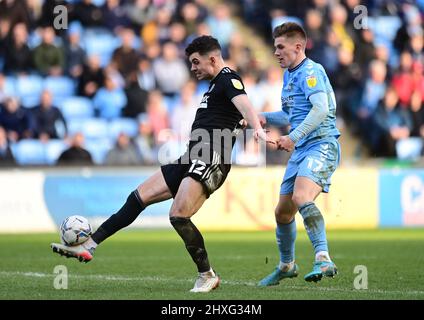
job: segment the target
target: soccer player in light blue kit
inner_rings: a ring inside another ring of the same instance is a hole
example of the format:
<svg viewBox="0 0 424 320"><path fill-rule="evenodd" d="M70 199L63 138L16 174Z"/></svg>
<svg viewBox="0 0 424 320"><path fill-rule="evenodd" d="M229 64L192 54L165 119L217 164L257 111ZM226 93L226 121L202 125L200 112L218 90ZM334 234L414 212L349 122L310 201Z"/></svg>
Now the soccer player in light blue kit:
<svg viewBox="0 0 424 320"><path fill-rule="evenodd" d="M303 28L299 24L289 22L276 27L273 33L275 54L282 68L288 68L284 73L282 95L282 111L263 113L263 123L279 126L290 123L290 134L280 137L278 148L287 151L294 151L289 160L281 186L279 202L275 210L277 243L280 255L280 263L274 271L259 282L259 286L278 285L281 279L297 277L299 269L295 261L295 246L296 232L295 215L298 210L303 218L304 225L315 252L315 260L312 271L305 275L304 280L309 281L320 281L323 276L334 277L338 270L330 257L327 243L324 219L314 201L321 192L328 192L332 175L338 165L340 157L340 147L337 139L340 135L336 125L336 105L334 93L325 71L321 65L307 58L305 54L306 34Z"/></svg>

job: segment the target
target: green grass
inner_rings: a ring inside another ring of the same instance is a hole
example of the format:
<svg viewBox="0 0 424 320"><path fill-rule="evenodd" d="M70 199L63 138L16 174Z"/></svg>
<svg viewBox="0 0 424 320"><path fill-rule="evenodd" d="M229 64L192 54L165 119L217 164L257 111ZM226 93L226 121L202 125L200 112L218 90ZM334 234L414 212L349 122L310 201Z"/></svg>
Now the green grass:
<svg viewBox="0 0 424 320"><path fill-rule="evenodd" d="M299 278L285 280L278 286L266 288L257 288L255 283L274 268L279 260L273 232L209 232L204 235L211 262L223 279L220 288L206 295L188 293L195 280L196 270L179 237L171 230L154 231L150 230L121 232L104 242L98 249L92 262L83 265L74 259L67 259L52 253L48 243L60 240L56 234L31 235L0 235L0 299L206 299L283 299L424 299L424 229L405 229L399 230L355 231L329 231L328 236L332 256L340 271L339 275L333 279L324 278L320 283L307 283L302 278L312 268L313 251L305 232L299 232L296 247L296 255L300 270ZM67 267L69 276L67 290L54 290L54 267L61 264ZM368 271L368 290L354 290L355 265L365 265Z"/></svg>

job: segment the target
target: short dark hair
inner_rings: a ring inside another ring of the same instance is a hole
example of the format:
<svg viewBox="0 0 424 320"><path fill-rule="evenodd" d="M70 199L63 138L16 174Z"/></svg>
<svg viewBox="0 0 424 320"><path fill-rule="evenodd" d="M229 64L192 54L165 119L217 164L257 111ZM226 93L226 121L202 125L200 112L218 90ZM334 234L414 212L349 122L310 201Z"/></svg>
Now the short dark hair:
<svg viewBox="0 0 424 320"><path fill-rule="evenodd" d="M296 23L292 22L286 22L274 28L273 32L273 36L274 40L275 38L284 36L288 38L290 38L298 36L302 39L306 41L307 37L306 33L302 26Z"/></svg>
<svg viewBox="0 0 424 320"><path fill-rule="evenodd" d="M211 36L208 36L204 35L194 39L187 47L185 50L186 56L188 57L192 54L196 52L197 52L201 55L204 55L215 50L217 50L221 51L221 47L217 39Z"/></svg>

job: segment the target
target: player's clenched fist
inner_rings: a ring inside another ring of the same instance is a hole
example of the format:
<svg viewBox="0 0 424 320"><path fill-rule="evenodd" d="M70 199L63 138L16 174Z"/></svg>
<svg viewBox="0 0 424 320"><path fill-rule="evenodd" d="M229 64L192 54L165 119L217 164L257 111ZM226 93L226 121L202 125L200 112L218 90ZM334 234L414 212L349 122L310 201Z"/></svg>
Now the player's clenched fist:
<svg viewBox="0 0 424 320"><path fill-rule="evenodd" d="M294 143L287 134L284 136L280 136L280 138L277 142L278 149L290 152L294 149Z"/></svg>

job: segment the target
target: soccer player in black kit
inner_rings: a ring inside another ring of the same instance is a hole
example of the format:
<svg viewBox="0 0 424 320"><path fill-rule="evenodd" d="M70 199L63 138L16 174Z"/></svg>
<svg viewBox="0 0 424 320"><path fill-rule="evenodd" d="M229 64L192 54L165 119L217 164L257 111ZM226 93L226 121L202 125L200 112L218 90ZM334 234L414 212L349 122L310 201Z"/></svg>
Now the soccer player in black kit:
<svg viewBox="0 0 424 320"><path fill-rule="evenodd" d="M255 137L270 143L275 143L268 139L246 94L241 78L232 70L225 66L221 53L221 48L217 40L210 36L200 36L192 41L186 49L186 54L191 64L191 70L199 80L210 80L209 89L204 95L192 126L191 136L186 153L173 163L161 166L160 170L131 192L122 208L102 224L87 241L80 245L70 247L66 245L51 243L54 252L86 262L91 260L96 246L119 230L131 224L146 207L152 204L174 198L170 211L170 222L185 243L186 248L198 268L199 275L191 292L208 292L218 287L220 280L210 264L202 235L190 219L200 208L208 197L223 184L231 167L231 153L235 140L235 136L244 118L255 131Z"/></svg>

